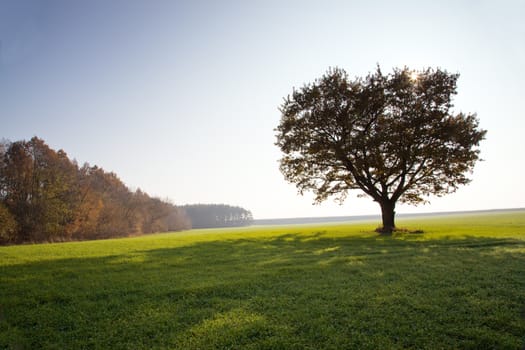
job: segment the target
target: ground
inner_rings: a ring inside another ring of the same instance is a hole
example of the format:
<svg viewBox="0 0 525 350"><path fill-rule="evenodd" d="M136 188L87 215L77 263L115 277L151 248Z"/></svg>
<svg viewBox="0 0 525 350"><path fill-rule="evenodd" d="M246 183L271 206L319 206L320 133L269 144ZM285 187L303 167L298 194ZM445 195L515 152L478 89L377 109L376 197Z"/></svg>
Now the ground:
<svg viewBox="0 0 525 350"><path fill-rule="evenodd" d="M401 233L392 237L382 237L374 233L375 224L370 222L314 225L274 226L213 230L196 230L115 240L2 247L0 253L0 348L15 349L111 348L116 349L330 349L482 348L522 349L525 343L525 210L501 213L400 220L399 225L414 230L424 230L423 234Z"/></svg>

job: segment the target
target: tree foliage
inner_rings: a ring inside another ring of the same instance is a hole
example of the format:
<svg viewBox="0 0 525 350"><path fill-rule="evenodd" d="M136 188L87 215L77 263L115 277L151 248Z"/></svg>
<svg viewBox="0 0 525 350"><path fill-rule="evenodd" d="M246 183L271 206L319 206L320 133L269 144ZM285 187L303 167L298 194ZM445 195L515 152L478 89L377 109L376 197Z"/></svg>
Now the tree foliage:
<svg viewBox="0 0 525 350"><path fill-rule="evenodd" d="M195 204L193 205L186 205L182 207L185 211L191 220L192 228L211 228L226 227L245 226L250 225L253 221L252 213L250 211L240 207L223 204Z"/></svg>
<svg viewBox="0 0 525 350"><path fill-rule="evenodd" d="M0 202L0 244L12 241L16 238L17 228L17 223L15 219L8 209L4 204Z"/></svg>
<svg viewBox="0 0 525 350"><path fill-rule="evenodd" d="M406 68L396 69L390 74L383 74L378 66L376 71L363 78L350 79L343 69L331 69L321 78L296 90L286 98L280 109L282 116L277 131L277 144L283 152L280 168L286 179L297 186L301 194L312 190L318 203L333 195L342 203L350 190L360 190L369 196L381 206L383 217L383 232L390 233L395 229L394 210L397 202L418 204L426 201L429 195L441 196L455 191L460 186L470 182L468 176L479 157L478 145L487 132L479 128L476 114L452 113L452 98L456 93L456 83L459 76L440 69L426 69L417 73Z"/></svg>
<svg viewBox="0 0 525 350"><path fill-rule="evenodd" d="M189 220L183 210L157 198L152 198L140 190L131 192L114 173L109 173L98 167L85 164L81 167L69 159L63 150L54 151L41 139L34 137L30 141L4 142L0 148L0 241L6 243L57 241L76 239L91 239L121 236L136 234L179 230L189 228Z"/></svg>

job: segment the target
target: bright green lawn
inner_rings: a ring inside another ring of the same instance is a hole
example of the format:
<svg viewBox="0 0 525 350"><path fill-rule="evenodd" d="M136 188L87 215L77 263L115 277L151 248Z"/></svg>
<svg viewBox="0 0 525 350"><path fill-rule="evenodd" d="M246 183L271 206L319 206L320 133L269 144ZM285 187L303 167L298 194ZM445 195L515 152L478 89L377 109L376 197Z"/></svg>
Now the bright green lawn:
<svg viewBox="0 0 525 350"><path fill-rule="evenodd" d="M525 342L525 211L492 214L452 216L400 221L400 226L425 230L424 234L407 234L384 239L373 232L376 222L314 226L260 227L225 230L200 230L116 240L4 247L0 247L0 349L141 349L164 348L197 349L384 349L420 348L439 349L523 349Z"/></svg>

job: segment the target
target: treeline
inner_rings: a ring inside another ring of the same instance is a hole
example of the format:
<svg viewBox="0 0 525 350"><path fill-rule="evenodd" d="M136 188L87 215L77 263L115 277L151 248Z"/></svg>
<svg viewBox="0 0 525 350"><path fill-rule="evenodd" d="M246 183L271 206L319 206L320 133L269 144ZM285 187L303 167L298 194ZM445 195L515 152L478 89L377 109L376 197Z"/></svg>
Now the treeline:
<svg viewBox="0 0 525 350"><path fill-rule="evenodd" d="M80 166L74 161L70 160L64 150L54 151L41 139L34 137L29 141L5 142L0 143L0 243L44 242L108 238L138 234L179 230L191 228L191 222L183 210L170 203L149 196L140 190L130 191L114 173L105 171L101 168L87 164Z"/></svg>
<svg viewBox="0 0 525 350"><path fill-rule="evenodd" d="M193 228L212 228L227 227L244 226L252 224L253 220L252 214L250 211L240 207L221 204L197 204L193 205L186 205L182 207L190 218Z"/></svg>

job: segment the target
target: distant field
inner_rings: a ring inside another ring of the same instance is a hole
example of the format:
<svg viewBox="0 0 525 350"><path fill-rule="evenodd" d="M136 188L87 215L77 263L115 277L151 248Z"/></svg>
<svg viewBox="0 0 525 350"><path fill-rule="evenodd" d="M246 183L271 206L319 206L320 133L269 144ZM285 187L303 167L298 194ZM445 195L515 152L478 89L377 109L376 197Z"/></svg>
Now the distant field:
<svg viewBox="0 0 525 350"><path fill-rule="evenodd" d="M425 234L406 234L385 239L372 232L378 223L370 222L200 230L104 241L0 247L0 349L365 349L523 349L525 345L525 210L399 220L399 226L424 230Z"/></svg>

